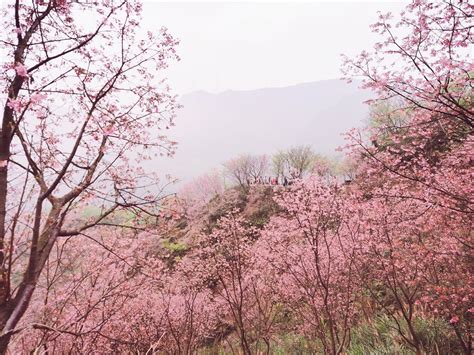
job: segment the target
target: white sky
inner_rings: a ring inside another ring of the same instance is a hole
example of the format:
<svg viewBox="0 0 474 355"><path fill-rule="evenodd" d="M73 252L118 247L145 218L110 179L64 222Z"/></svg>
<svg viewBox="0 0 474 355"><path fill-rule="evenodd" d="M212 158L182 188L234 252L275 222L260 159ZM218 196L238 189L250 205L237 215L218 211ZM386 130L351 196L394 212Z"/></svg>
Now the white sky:
<svg viewBox="0 0 474 355"><path fill-rule="evenodd" d="M340 77L341 54L354 55L365 49L371 48L375 38L368 27L375 21L377 11L399 13L405 2L372 1L368 2L341 1L285 2L231 2L227 1L201 2L159 2L150 0L145 2L143 28L153 30L165 25L172 34L181 40L178 52L182 59L179 63L175 63L167 72L171 86L178 95L198 90L215 92L285 86L301 83Z"/></svg>

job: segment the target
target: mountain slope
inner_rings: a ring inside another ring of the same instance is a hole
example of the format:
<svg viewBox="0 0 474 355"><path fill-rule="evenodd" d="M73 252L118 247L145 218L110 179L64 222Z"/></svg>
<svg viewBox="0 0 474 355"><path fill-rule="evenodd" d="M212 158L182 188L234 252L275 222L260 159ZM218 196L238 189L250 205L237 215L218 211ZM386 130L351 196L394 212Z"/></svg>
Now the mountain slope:
<svg viewBox="0 0 474 355"><path fill-rule="evenodd" d="M328 80L278 88L269 88L247 91L228 91L218 94L212 94L204 92L195 92L182 97L181 103L184 107L180 110L176 122L177 126L172 130L170 137L179 142L177 155L172 159L158 162L158 168L164 173L169 173L185 181L190 178L220 166L226 160L242 153L260 153L271 154L281 149L297 145L311 145L316 152L332 155L337 147L344 143L343 133L356 126L360 126L367 115L368 107L362 102L369 98L369 94L358 88L358 83L348 84L339 80Z"/></svg>

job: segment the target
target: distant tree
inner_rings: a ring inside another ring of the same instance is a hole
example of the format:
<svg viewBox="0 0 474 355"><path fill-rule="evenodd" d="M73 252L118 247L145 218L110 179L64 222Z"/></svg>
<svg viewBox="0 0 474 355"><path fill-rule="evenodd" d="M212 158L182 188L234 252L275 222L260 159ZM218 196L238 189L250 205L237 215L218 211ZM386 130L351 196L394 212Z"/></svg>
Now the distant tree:
<svg viewBox="0 0 474 355"><path fill-rule="evenodd" d="M387 130L386 134L394 133L398 130L402 129L404 125L408 122L409 118L404 112L403 108L405 108L404 102L405 101L401 100L392 99L388 101L376 101L370 106L370 110L368 122L368 126L375 129L382 128Z"/></svg>
<svg viewBox="0 0 474 355"><path fill-rule="evenodd" d="M311 168L311 174L315 174L324 177L331 179L335 177L340 177L346 175L346 170L349 166L349 162L344 159L337 157L331 157L319 155L316 155L313 161Z"/></svg>
<svg viewBox="0 0 474 355"><path fill-rule="evenodd" d="M273 172L280 178L301 178L306 174L310 173L314 163L319 156L315 154L310 146L297 146L279 152L273 156L272 161Z"/></svg>
<svg viewBox="0 0 474 355"><path fill-rule="evenodd" d="M186 211L189 215L193 215L197 210L214 197L223 193L225 189L223 175L219 172L215 171L210 173L204 174L194 179L183 186L178 192L178 197L183 200Z"/></svg>
<svg viewBox="0 0 474 355"><path fill-rule="evenodd" d="M269 165L268 158L266 155L242 155L224 163L224 166L226 175L230 177L234 183L245 189L247 189L251 184L259 181L263 181L267 174Z"/></svg>
<svg viewBox="0 0 474 355"><path fill-rule="evenodd" d="M280 151L272 156L272 170L278 179L283 179L288 175L286 175L288 171L288 165L286 153L284 151Z"/></svg>
<svg viewBox="0 0 474 355"><path fill-rule="evenodd" d="M269 160L267 155L257 155L252 157L251 156L250 162L251 162L249 166L249 171L251 179L253 179L254 182L259 181L265 177L268 172L269 164Z"/></svg>
<svg viewBox="0 0 474 355"><path fill-rule="evenodd" d="M295 172L297 178L301 178L306 173L310 171L311 167L314 162L316 156L310 146L301 146L297 147L290 148L287 152L287 157L290 168Z"/></svg>

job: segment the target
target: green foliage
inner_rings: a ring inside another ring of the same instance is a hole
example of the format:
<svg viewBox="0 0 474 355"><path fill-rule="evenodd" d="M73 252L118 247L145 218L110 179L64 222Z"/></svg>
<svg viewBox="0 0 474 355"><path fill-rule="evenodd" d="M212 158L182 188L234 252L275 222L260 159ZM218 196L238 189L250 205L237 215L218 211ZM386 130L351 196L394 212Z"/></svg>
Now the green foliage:
<svg viewBox="0 0 474 355"><path fill-rule="evenodd" d="M381 355L398 354L400 355L417 354L400 335L395 320L386 315L378 315L369 322L362 323L352 331L351 337L352 341L348 351L348 355ZM457 344L456 340L452 333L449 325L443 319L430 319L416 318L413 323L417 334L424 350L426 354L461 354L462 351ZM407 334L406 325L403 321L399 320L400 325L405 334Z"/></svg>
<svg viewBox="0 0 474 355"><path fill-rule="evenodd" d="M88 218L100 216L101 212L101 210L99 207L93 206L86 206L82 211L82 217L87 219Z"/></svg>
<svg viewBox="0 0 474 355"><path fill-rule="evenodd" d="M282 336L275 341L272 347L272 354L284 355L287 354L303 355L310 354L322 353L322 351L317 351L318 347L315 342L300 335L290 333Z"/></svg>
<svg viewBox="0 0 474 355"><path fill-rule="evenodd" d="M399 334L396 322L386 315L381 314L368 322L364 322L352 330L351 337L351 344L346 353L348 355L412 355L417 354ZM443 319L429 319L417 318L413 323L421 341L425 354L441 355L448 354L462 354L462 349L457 345L455 337L452 333L449 325ZM277 355L293 354L298 355L323 354L322 346L317 339L310 339L290 331L274 335L270 347L270 353ZM199 354L228 354L230 350L229 343L234 350L239 348L238 339L231 336L224 342L201 349ZM258 346L260 353L265 353L264 347ZM399 321L404 329L403 322Z"/></svg>
<svg viewBox="0 0 474 355"><path fill-rule="evenodd" d="M111 214L104 218L103 223L125 226L138 225L145 225L154 224L155 218L151 216L140 216L132 211L128 210L116 210ZM88 206L83 209L81 218L86 220L92 218L100 216L104 211L103 209L95 206Z"/></svg>
<svg viewBox="0 0 474 355"><path fill-rule="evenodd" d="M259 228L261 228L269 221L269 217L267 214L263 213L259 213L259 214L251 216L250 221L251 224Z"/></svg>
<svg viewBox="0 0 474 355"><path fill-rule="evenodd" d="M430 319L416 318L414 322L414 326L424 348L429 354L462 354L463 352L459 345L459 344L452 331L452 327L447 322L442 319Z"/></svg>
<svg viewBox="0 0 474 355"><path fill-rule="evenodd" d="M316 154L315 154L310 146L297 146L277 153L272 157L272 169L274 174L280 178L286 177L288 178L293 176L290 175L295 175L300 178L311 171L315 162L320 157Z"/></svg>
<svg viewBox="0 0 474 355"><path fill-rule="evenodd" d="M189 248L185 243L179 242L174 242L170 240L172 239L163 239L162 242L162 247L169 251L172 256L175 257L182 257L187 252Z"/></svg>
<svg viewBox="0 0 474 355"><path fill-rule="evenodd" d="M406 113L410 112L404 105L404 103L396 100L392 100L388 101L383 101L379 102L375 105L371 106L371 108L368 120L368 127L376 129L378 132L377 139L372 142L375 146L381 150L385 150L389 146L393 145L392 135L396 134L400 134L407 130L405 127L410 116Z"/></svg>
<svg viewBox="0 0 474 355"><path fill-rule="evenodd" d="M395 322L386 315L382 315L375 318L369 323L364 323L360 325L352 331L352 341L347 354L354 355L360 355L371 354L375 355L394 354L410 354L414 353L400 341L400 337L397 330Z"/></svg>

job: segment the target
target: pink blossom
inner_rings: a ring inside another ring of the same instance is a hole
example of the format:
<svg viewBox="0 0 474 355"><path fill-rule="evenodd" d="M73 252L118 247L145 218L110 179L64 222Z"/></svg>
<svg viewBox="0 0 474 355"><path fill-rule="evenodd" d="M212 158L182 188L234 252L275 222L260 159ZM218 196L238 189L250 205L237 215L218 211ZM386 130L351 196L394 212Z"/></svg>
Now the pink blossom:
<svg viewBox="0 0 474 355"><path fill-rule="evenodd" d="M20 77L28 78L29 76L27 70L27 68L21 63L17 63L17 66L16 64L15 68L17 75L22 76Z"/></svg>
<svg viewBox="0 0 474 355"><path fill-rule="evenodd" d="M452 317L449 322L451 324L455 324L459 322L459 317L455 315L455 316Z"/></svg>
<svg viewBox="0 0 474 355"><path fill-rule="evenodd" d="M21 100L19 99L13 99L9 98L8 101L7 106L13 110L17 112L20 112L21 110Z"/></svg>
<svg viewBox="0 0 474 355"><path fill-rule="evenodd" d="M104 126L103 131L104 135L108 136L114 133L115 131L115 127L113 125L109 125L105 127Z"/></svg>
<svg viewBox="0 0 474 355"><path fill-rule="evenodd" d="M46 99L47 96L43 93L38 92L31 95L30 100L30 102L33 104L38 104L45 99Z"/></svg>

